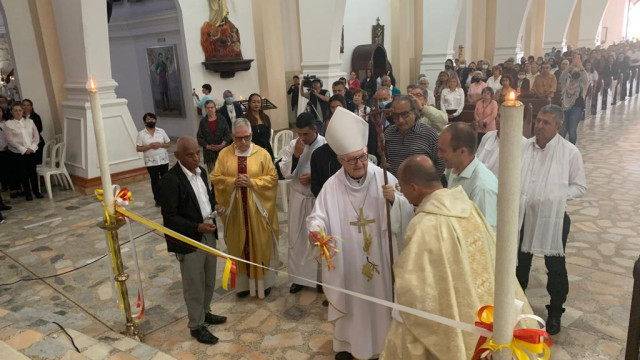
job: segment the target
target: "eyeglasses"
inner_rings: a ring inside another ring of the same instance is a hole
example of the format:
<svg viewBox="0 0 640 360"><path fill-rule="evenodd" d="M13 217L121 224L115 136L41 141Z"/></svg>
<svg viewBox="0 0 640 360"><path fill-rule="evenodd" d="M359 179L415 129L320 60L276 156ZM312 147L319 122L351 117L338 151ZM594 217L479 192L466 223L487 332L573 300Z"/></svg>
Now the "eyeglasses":
<svg viewBox="0 0 640 360"><path fill-rule="evenodd" d="M251 141L252 135L246 135L248 136L243 136L239 137L239 136L234 137L234 141L237 142L245 141L247 142Z"/></svg>
<svg viewBox="0 0 640 360"><path fill-rule="evenodd" d="M364 164L365 163L368 161L368 155L369 154L365 153L361 155L350 159L344 160L345 161L349 164L352 165L356 165L358 161L359 162Z"/></svg>
<svg viewBox="0 0 640 360"><path fill-rule="evenodd" d="M411 93L409 94L415 97L424 97L424 96L422 92L420 93Z"/></svg>
<svg viewBox="0 0 640 360"><path fill-rule="evenodd" d="M392 113L392 117L395 121L396 120L400 118L404 118L403 119L408 117L412 112L410 111L403 111L405 112L397 113Z"/></svg>

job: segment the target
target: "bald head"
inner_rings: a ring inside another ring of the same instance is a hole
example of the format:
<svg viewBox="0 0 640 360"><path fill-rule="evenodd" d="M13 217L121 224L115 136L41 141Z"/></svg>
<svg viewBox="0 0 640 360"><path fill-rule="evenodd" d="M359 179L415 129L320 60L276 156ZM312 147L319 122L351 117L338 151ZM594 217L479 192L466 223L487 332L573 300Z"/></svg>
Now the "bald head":
<svg viewBox="0 0 640 360"><path fill-rule="evenodd" d="M176 150L174 154L180 163L191 172L195 173L199 165L200 161L200 151L199 146L195 138L187 136L178 138Z"/></svg>
<svg viewBox="0 0 640 360"><path fill-rule="evenodd" d="M425 188L431 187L435 183L440 184L440 177L433 163L430 158L424 155L414 155L404 160L399 167L398 172L398 176L402 183L410 184L415 184L420 187Z"/></svg>

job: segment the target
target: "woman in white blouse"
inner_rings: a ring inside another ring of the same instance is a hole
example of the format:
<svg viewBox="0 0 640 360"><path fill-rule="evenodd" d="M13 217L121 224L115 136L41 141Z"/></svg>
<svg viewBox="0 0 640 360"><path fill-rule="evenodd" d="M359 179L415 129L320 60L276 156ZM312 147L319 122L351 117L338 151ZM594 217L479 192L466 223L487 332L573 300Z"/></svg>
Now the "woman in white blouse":
<svg viewBox="0 0 640 360"><path fill-rule="evenodd" d="M144 162L150 176L152 190L157 208L159 205L158 182L168 170L169 160L169 156L166 149L170 147L170 140L165 131L156 127L157 119L156 115L152 113L146 113L143 117L145 128L138 133L136 144L136 151L143 152Z"/></svg>
<svg viewBox="0 0 640 360"><path fill-rule="evenodd" d="M502 68L497 65L492 68L492 70L493 76L489 77L486 82L487 86L491 87L494 91L494 93L498 93L501 89L502 87L501 82Z"/></svg>
<svg viewBox="0 0 640 360"><path fill-rule="evenodd" d="M37 163L36 152L38 150L39 136L38 130L33 121L23 117L23 109L21 103L15 103L10 109L12 120L6 121L5 128L8 147L14 160L13 161L17 171L16 182L11 190L18 191L21 184L22 188L27 201L33 200L33 196L40 198L44 198L39 189L38 176L36 170ZM15 197L15 192L11 197Z"/></svg>
<svg viewBox="0 0 640 360"><path fill-rule="evenodd" d="M442 90L440 104L440 109L448 114L449 122L457 122L461 120L461 114L463 110L465 98L464 91L461 89L460 82L457 76L452 76L449 80L448 87Z"/></svg>

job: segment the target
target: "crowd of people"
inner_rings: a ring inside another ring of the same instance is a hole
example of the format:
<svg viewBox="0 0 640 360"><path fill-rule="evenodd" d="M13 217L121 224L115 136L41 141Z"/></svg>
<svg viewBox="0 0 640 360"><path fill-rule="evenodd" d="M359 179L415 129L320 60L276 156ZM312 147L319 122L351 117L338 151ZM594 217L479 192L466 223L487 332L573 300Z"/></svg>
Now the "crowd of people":
<svg viewBox="0 0 640 360"><path fill-rule="evenodd" d="M477 307L492 302L497 210L500 131L499 106L514 91L520 99L537 98L549 102L536 113L532 138L522 138L521 201L516 296L525 302L525 310L530 311L523 290L527 289L532 256L544 255L548 273L549 302L546 329L550 335L558 334L569 288L564 252L570 228L567 201L579 198L587 189L581 153L576 146L578 123L604 88L622 100L630 94L629 81L637 75L634 65L640 64L640 48L637 43L624 43L604 49L572 49L524 58L517 65L513 58L493 67L488 61L447 60L431 91L428 79L421 75L416 84L409 84L403 96L391 73L358 79L355 72L332 83L331 91L324 89L321 79L313 79L309 87L302 86L297 75L287 92L292 96L292 110L298 112L299 96L308 99L306 109L297 116L294 130L298 135L277 155L270 146L271 121L264 111L260 94L252 94L244 111L228 89L223 94L226 103L218 110L212 99L193 99L205 109L196 137L179 138L175 155L179 162L168 170L166 134L155 126L155 114L145 114L145 126L138 139L138 151L144 152L157 204L162 207L164 226L215 247L217 214L225 226L225 240L229 253L252 263L238 265L237 297L268 297L275 280L273 269L278 262L277 242L279 231L276 204L279 178L291 180L288 219L288 271L292 295L311 287L325 295L329 321L334 321L334 347L337 359L370 358L405 358L408 353L448 358L470 357L476 337L316 285L320 282L382 299L395 302L472 324ZM215 276L207 257L167 236L168 251L176 253L181 269L191 335L202 343L215 344L218 340L205 325L226 322L225 316L211 314L210 303ZM315 247L326 236L337 237L332 267L313 256ZM473 107L473 122L462 121L461 114L470 103ZM394 286L391 277L391 258L396 258ZM428 333L446 335L448 346ZM378 162L390 173L386 182ZM202 92L209 96L212 87L204 84ZM200 166L200 146L206 169ZM390 223L384 214L389 205ZM391 247L385 245L389 237L393 239Z"/></svg>
<svg viewBox="0 0 640 360"><path fill-rule="evenodd" d="M8 192L11 199L24 196L27 201L32 201L34 197L40 199L44 197L40 190L39 179L37 173L37 166L43 163L43 153L45 142L42 135L43 127L41 118L34 110L33 102L29 99L25 99L19 102L9 101L1 95L0 103L7 106L0 109L0 185L2 192ZM6 221L1 211L9 211L13 207L5 204L0 193L0 225Z"/></svg>

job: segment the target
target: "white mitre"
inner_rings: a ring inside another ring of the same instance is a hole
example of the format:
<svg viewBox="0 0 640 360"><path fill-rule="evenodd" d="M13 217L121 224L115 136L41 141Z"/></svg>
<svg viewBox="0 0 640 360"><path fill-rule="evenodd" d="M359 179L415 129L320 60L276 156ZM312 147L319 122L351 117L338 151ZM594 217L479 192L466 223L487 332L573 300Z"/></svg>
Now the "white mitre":
<svg viewBox="0 0 640 360"><path fill-rule="evenodd" d="M325 139L333 151L339 156L357 151L366 147L368 140L369 124L359 116L342 107L338 107L332 116L325 134Z"/></svg>

